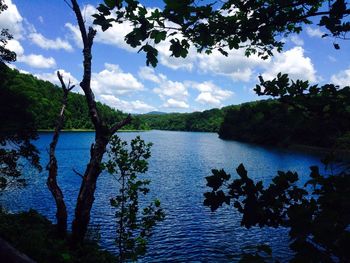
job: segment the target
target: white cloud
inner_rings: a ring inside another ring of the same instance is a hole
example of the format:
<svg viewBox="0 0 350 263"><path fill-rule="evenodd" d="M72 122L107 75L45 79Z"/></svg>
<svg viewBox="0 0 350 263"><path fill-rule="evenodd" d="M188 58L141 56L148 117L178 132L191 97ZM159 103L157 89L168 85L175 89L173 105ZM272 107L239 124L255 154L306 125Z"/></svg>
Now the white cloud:
<svg viewBox="0 0 350 263"><path fill-rule="evenodd" d="M171 56L171 51L169 50L170 46L170 42L168 40L163 42L162 42L156 46L159 53L159 63L165 66L174 70L183 69L189 71L191 71L194 67L195 62L197 59L197 51L195 51L193 47L190 48L187 57L185 58L180 57L176 58Z"/></svg>
<svg viewBox="0 0 350 263"><path fill-rule="evenodd" d="M276 53L271 62L268 66L266 70L262 75L266 80L272 79L276 77L279 72L285 73L289 74L290 78L295 80L296 79L308 80L311 82L317 82L316 71L312 62L310 58L304 56L304 49L301 47L294 47L294 48L281 53Z"/></svg>
<svg viewBox="0 0 350 263"><path fill-rule="evenodd" d="M128 101L122 100L113 95L101 95L100 101L116 109L131 113L143 113L151 111L157 110L156 108L152 106L147 104L144 102L139 100L133 101Z"/></svg>
<svg viewBox="0 0 350 263"><path fill-rule="evenodd" d="M30 35L29 33L29 38L33 43L42 48L47 50L50 49L57 50L62 49L68 51L73 51L73 49L71 45L68 41L62 40L61 38L57 38L54 40L49 39L43 36L42 34L38 33L31 33Z"/></svg>
<svg viewBox="0 0 350 263"><path fill-rule="evenodd" d="M56 62L54 58L52 57L44 57L43 55L31 54L29 55L25 55L19 56L17 57L17 61L20 62L25 63L34 68L52 68L56 67Z"/></svg>
<svg viewBox="0 0 350 263"><path fill-rule="evenodd" d="M177 108L185 109L189 108L189 105L184 101L176 100L171 98L167 100L166 103L163 104L162 107L167 108L172 108L179 109Z"/></svg>
<svg viewBox="0 0 350 263"><path fill-rule="evenodd" d="M350 68L347 69L342 71L341 71L338 73L331 76L331 83L338 85L342 87L346 86L350 86Z"/></svg>
<svg viewBox="0 0 350 263"><path fill-rule="evenodd" d="M253 75L255 67L260 67L269 63L269 60L263 60L255 55L251 55L250 57L246 57L243 48L239 50L230 50L227 57L223 55L218 51L213 51L213 53L209 55L203 54L199 54L199 69L206 73L212 73L216 75L222 75L230 78L235 81L243 81L245 82L250 81Z"/></svg>
<svg viewBox="0 0 350 263"><path fill-rule="evenodd" d="M156 88L152 90L157 94L163 99L167 97L178 100L186 100L189 94L187 88L184 83L176 81L173 81L166 79L161 82L161 84Z"/></svg>
<svg viewBox="0 0 350 263"><path fill-rule="evenodd" d="M98 73L92 73L92 88L96 94L101 95L120 95L137 91L143 90L144 88L143 84L138 81L131 73L126 73L122 71L118 65L111 64L105 63L105 69Z"/></svg>
<svg viewBox="0 0 350 263"><path fill-rule="evenodd" d="M322 37L325 33L318 28L313 28L309 26L307 27L306 28L306 33L311 37L315 37L322 38Z"/></svg>
<svg viewBox="0 0 350 263"><path fill-rule="evenodd" d="M191 83L192 87L200 91L200 93L195 100L196 101L202 104L209 104L215 106L220 106L222 102L230 97L234 94L233 92L228 90L224 90L220 88L210 81L204 81L206 82L198 83Z"/></svg>
<svg viewBox="0 0 350 263"><path fill-rule="evenodd" d="M12 51L16 53L17 57L18 57L24 54L24 50L22 46L18 40L12 39L10 40L9 40L6 46L6 48L7 48Z"/></svg>
<svg viewBox="0 0 350 263"><path fill-rule="evenodd" d="M140 68L138 74L140 78L144 80L148 80L153 82L155 83L159 83L161 82L161 78L156 75L154 69L150 67L145 67L147 66Z"/></svg>
<svg viewBox="0 0 350 263"><path fill-rule="evenodd" d="M41 16L39 16L38 19L41 24L45 23L44 22L44 18Z"/></svg>
<svg viewBox="0 0 350 263"><path fill-rule="evenodd" d="M96 36L94 40L97 43L101 43L116 46L123 49L130 51L135 52L139 49L134 49L125 42L125 35L132 30L132 26L127 23L117 24L119 23L113 23L113 26L107 30L103 32L99 26L93 25L93 19L95 19L91 16L97 12L95 7L89 4L83 7L82 12L86 21L86 24L93 27L97 32ZM82 48L83 45L80 32L78 26L70 23L66 23L65 26L70 30L70 36L74 41L78 47ZM115 16L113 13L111 17Z"/></svg>
<svg viewBox="0 0 350 263"><path fill-rule="evenodd" d="M0 14L0 28L7 29L8 29L15 39L20 39L22 38L23 26L22 21L23 23L23 18L20 14L15 4L12 3L12 0L5 0L4 3L6 4L8 8Z"/></svg>
<svg viewBox="0 0 350 263"><path fill-rule="evenodd" d="M66 23L65 26L70 32L69 36L75 43L77 47L82 48L83 48L83 42L81 36L81 34L79 30L78 26L76 26L70 23Z"/></svg>
<svg viewBox="0 0 350 263"><path fill-rule="evenodd" d="M36 77L40 79L48 81L55 84L59 86L61 86L61 84L57 76L57 72L58 70L61 74L66 84L67 85L69 81L70 81L72 85L79 85L79 81L69 72L65 71L64 69L60 69L51 73L45 73L35 74ZM77 86L76 89L78 89Z"/></svg>
<svg viewBox="0 0 350 263"><path fill-rule="evenodd" d="M298 35L293 35L290 37L291 43L292 41L295 45L299 46L303 46L304 44L303 38L302 40Z"/></svg>
<svg viewBox="0 0 350 263"><path fill-rule="evenodd" d="M17 61L20 62L24 63L34 68L52 68L56 67L56 62L54 58L52 57L44 57L43 55L33 54L25 55L24 49L19 41L15 39L11 39L13 40L9 40L6 46L8 49L15 52L17 56Z"/></svg>

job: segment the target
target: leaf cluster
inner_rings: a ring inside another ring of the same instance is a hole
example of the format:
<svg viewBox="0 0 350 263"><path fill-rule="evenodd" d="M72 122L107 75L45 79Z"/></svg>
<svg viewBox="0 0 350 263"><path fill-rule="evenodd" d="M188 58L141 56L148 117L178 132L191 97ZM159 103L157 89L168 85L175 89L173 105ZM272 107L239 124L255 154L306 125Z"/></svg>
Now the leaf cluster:
<svg viewBox="0 0 350 263"><path fill-rule="evenodd" d="M35 146L31 142L37 138L36 127L33 114L28 109L31 104L27 97L20 93L14 92L6 86L5 79L2 78L3 74L0 70L0 76L3 81L0 85L0 117L1 121L0 130L0 188L2 189L11 184L16 184L23 185L25 180L18 178L21 174L21 163L23 163L23 159L29 162L34 167L41 171L41 167L39 163L39 153ZM0 69L6 66L0 62Z"/></svg>
<svg viewBox="0 0 350 263"><path fill-rule="evenodd" d="M16 61L16 53L6 48L6 46L9 40L10 40L14 37L9 33L8 29L2 28L0 30L0 63L7 62L12 62ZM0 0L0 13L4 11L8 8L6 4L5 4L3 0Z"/></svg>
<svg viewBox="0 0 350 263"><path fill-rule="evenodd" d="M100 26L104 32L115 23L129 22L133 28L125 37L126 42L133 47L140 47L139 51L144 51L147 57L146 61L147 65L157 66L158 61L157 57L158 53L156 45L164 41L169 41L171 56L178 57L186 57L192 44L198 51L209 54L215 49L227 56L228 50L244 48L246 57L255 54L264 59L273 55L272 50L281 51L284 44L282 38L293 33L301 33L303 25L312 23L315 17L320 17L318 25L323 26L330 32L324 36L331 36L335 38L345 38L350 29L347 16L350 12L348 4L345 0L320 1L308 0L301 1L297 0L281 1L283 0L265 1L248 0L244 1L237 0L217 1L207 1L199 3L194 0L178 1L164 0L164 9L149 9L135 0L122 0L114 1L106 0L98 8L98 13L94 15L95 19L94 23ZM339 48L339 44L334 44L335 48Z"/></svg>
<svg viewBox="0 0 350 263"><path fill-rule="evenodd" d="M127 142L123 141L116 135L112 137L108 151L108 160L103 165L104 169L109 173L113 175L117 175L117 179L120 184L119 192L115 197L110 200L112 206L116 209L117 227L117 236L116 241L119 251L119 258L121 262L128 259L136 260L138 256L145 254L147 243L147 238L152 234L152 230L155 225L164 218L164 213L160 206L160 200L155 200L148 205L142 208L139 204L139 194L145 195L150 192L148 187L150 180L143 180L138 178L138 173L145 173L148 169L148 164L147 160L151 155L150 149L152 145L151 143L146 143L138 136L131 141L129 150Z"/></svg>
<svg viewBox="0 0 350 263"><path fill-rule="evenodd" d="M243 215L241 225L248 228L253 226L266 227L289 227L290 247L295 253L294 257L291 262L332 262L337 261L346 262L350 255L347 247L350 240L350 234L349 230L350 222L350 169L344 169L335 174L321 175L317 166L311 166L310 178L303 188L297 186L298 174L294 172L285 172L279 171L269 186L264 187L262 181L256 182L250 178L244 166L240 164L236 170L239 178L230 181L231 176L224 171L213 170L213 175L206 177L207 185L213 191L205 193L204 205L209 206L213 212L224 204L232 205Z"/></svg>

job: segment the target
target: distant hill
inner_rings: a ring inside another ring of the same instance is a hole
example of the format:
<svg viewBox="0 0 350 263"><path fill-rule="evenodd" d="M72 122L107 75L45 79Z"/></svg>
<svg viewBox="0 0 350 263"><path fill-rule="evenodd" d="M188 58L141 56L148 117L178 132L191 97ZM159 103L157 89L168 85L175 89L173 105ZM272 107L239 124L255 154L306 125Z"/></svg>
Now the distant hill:
<svg viewBox="0 0 350 263"><path fill-rule="evenodd" d="M169 113L157 111L152 111L144 114L142 115L162 115L167 114Z"/></svg>
<svg viewBox="0 0 350 263"><path fill-rule="evenodd" d="M182 131L195 131L214 132L218 132L221 125L224 119L224 115L228 109L236 106L232 106L219 109L212 109L201 112L186 113L148 114L140 115L139 117L144 126L148 127L151 129L167 130Z"/></svg>

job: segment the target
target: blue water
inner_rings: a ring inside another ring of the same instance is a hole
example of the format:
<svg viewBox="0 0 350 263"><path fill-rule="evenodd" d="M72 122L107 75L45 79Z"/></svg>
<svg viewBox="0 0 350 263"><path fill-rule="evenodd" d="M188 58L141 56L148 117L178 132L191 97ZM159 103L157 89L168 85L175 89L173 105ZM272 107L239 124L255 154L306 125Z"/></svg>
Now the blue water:
<svg viewBox="0 0 350 263"><path fill-rule="evenodd" d="M144 176L152 180L151 186L150 199L156 197L160 199L167 218L157 226L150 240L147 254L139 260L145 262L163 262L167 261L188 262L215 262L236 261L244 246L266 243L273 247L274 256L283 262L289 257L287 229L253 228L248 230L240 227L240 215L234 209L226 207L213 213L203 205L203 193L207 191L205 176L210 175L213 168L222 168L234 175L235 168L243 162L251 177L268 184L278 170L292 170L298 172L303 181L307 179L309 165L319 165L320 156L300 153L273 148L269 148L232 141L223 141L214 133L202 133L159 131L120 133L121 138L128 141L140 134L145 141L154 143L149 164L149 171ZM63 132L57 148L57 156L59 167L59 183L64 193L71 222L74 211L74 206L82 179L71 170L74 169L83 173L89 158L89 150L95 134L88 132ZM55 204L46 186L46 172L40 174L27 168L27 187L23 189L14 189L6 191L0 197L1 202L9 211L18 211L33 208L55 221ZM92 214L92 226L99 229L101 246L111 251L115 251L115 226L114 211L109 204L109 199L117 193L118 185L113 177L104 173L99 177ZM43 132L36 144L41 152L41 161L44 167L48 159L47 150L52 134Z"/></svg>

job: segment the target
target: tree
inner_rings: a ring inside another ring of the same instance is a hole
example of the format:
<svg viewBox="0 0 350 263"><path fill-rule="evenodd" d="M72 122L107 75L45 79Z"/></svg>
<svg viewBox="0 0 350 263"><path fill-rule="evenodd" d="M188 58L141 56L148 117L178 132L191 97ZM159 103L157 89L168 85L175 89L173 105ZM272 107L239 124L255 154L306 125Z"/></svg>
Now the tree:
<svg viewBox="0 0 350 263"><path fill-rule="evenodd" d="M109 159L104 165L105 169L112 175L118 175L118 181L120 184L119 193L116 197L111 199L111 205L116 208L117 228L117 236L116 241L119 252L119 260L122 262L129 259L135 261L139 255L143 255L146 251L147 239L151 234L152 229L158 221L163 220L164 214L160 206L160 202L156 200L143 208L140 207L139 200L139 194L145 195L150 191L148 187L150 180L143 180L139 179L138 173L145 173L148 169L147 159L151 156L150 148L152 143L147 144L138 136L130 142L130 152L128 152L127 143L115 135L111 140L108 152Z"/></svg>
<svg viewBox="0 0 350 263"><path fill-rule="evenodd" d="M344 0L324 0L318 1L310 0L266 1L246 0L206 1L202 4L198 1L192 0L178 1L164 0L164 9L148 9L136 0L125 1L121 0L115 1L106 0L98 8L99 13L94 15L95 19L94 23L101 26L102 30L107 30L114 22L121 23L128 21L133 25L132 31L126 35L125 40L131 47L139 47L141 51L146 53L147 65L156 66L158 53L156 44L167 40L170 44L171 57L186 57L191 44L200 52L211 53L215 48L227 57L227 50L244 48L246 56L256 53L261 58L265 59L272 55L273 50L281 51L284 45L282 38L292 33L301 33L303 25L315 23L329 31L324 37L330 36L336 39L347 39L347 34L350 30L350 24L348 16L350 12L349 3ZM115 16L109 16L116 7ZM339 49L339 44L334 43L334 48Z"/></svg>
<svg viewBox="0 0 350 263"><path fill-rule="evenodd" d="M4 75L6 66L3 62L12 62L16 60L16 54L5 47L8 41L13 38L7 29L1 29L0 38L0 79L2 80L0 83L0 117L1 121L0 132L0 189L5 189L10 183L18 183L22 185L25 183L24 179L17 178L21 175L19 160L21 158L25 158L36 168L40 170L39 157L38 152L34 145L30 142L37 137L36 131L32 115L26 110L28 105L30 104L26 97L20 94L18 96L7 88ZM2 0L0 0L0 13L8 8L7 7Z"/></svg>
<svg viewBox="0 0 350 263"><path fill-rule="evenodd" d="M6 88L6 83L2 82L0 84L0 117L1 121L0 132L0 188L2 189L11 184L18 183L22 185L25 183L24 179L20 179L21 171L21 166L20 159L24 158L34 167L41 171L38 151L31 141L37 138L36 128L34 124L33 116L27 110L28 106L30 103L25 96L13 92ZM1 68L6 66L0 63L0 79L2 79L2 72Z"/></svg>
<svg viewBox="0 0 350 263"><path fill-rule="evenodd" d="M8 29L1 29L0 34L0 63L7 62L14 62L16 59L16 53L6 48L6 46L8 42L8 40L10 40L13 38L11 34L9 33ZM0 13L4 11L8 8L6 4L5 4L3 0L0 0Z"/></svg>
<svg viewBox="0 0 350 263"><path fill-rule="evenodd" d="M85 171L78 196L75 211L75 215L72 226L72 237L73 245L83 241L90 219L90 213L93 203L97 180L102 170L101 166L102 158L106 150L106 147L112 135L121 128L131 122L131 115L110 127L106 124L97 108L93 92L91 88L91 72L92 50L93 42L96 32L92 27L86 29L79 5L76 0L71 0L71 7L76 16L81 35L83 42L83 68L84 66L83 78L80 85L84 93L89 110L89 115L94 126L95 132L95 142L91 145L90 152L90 160Z"/></svg>
<svg viewBox="0 0 350 263"><path fill-rule="evenodd" d="M55 152L59 137L61 129L63 128L65 115L65 110L67 106L67 100L69 92L74 88L74 85L71 86L70 81L67 87L65 83L62 76L58 70L57 72L57 76L61 84L63 92L62 107L57 119L56 127L53 136L51 144L50 142L49 158L49 162L46 169L50 172L47 181L47 185L55 200L57 209L56 213L57 223L57 233L62 237L66 237L67 227L67 211L65 203L63 194L57 182L57 170L58 170L56 157Z"/></svg>

